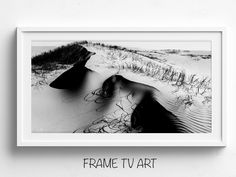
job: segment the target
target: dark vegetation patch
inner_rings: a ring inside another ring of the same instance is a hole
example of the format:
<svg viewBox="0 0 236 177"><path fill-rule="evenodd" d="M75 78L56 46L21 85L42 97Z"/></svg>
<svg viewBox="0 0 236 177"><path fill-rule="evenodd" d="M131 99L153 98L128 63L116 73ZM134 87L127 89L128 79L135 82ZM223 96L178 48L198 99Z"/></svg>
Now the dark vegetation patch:
<svg viewBox="0 0 236 177"><path fill-rule="evenodd" d="M81 44L87 44L86 40L81 42L77 42L56 48L56 49L48 51L36 56L32 57L32 72L36 78L36 82L34 82L33 86L36 86L48 84L53 77L57 74L52 72L54 71L65 70L71 68L63 73L50 84L50 86L55 88L62 89L75 89L83 82L86 75L89 70L84 67L86 63L93 53L84 48Z"/></svg>
<svg viewBox="0 0 236 177"><path fill-rule="evenodd" d="M202 57L200 58L202 59L211 59L211 55L203 55L189 54L182 54L182 56L188 56L192 58Z"/></svg>
<svg viewBox="0 0 236 177"><path fill-rule="evenodd" d="M178 49L166 49L161 51L165 51L165 53L172 54L178 54L182 51Z"/></svg>
<svg viewBox="0 0 236 177"><path fill-rule="evenodd" d="M89 54L91 57L91 52L87 51L87 49L80 45L88 43L85 41L81 41L83 42L77 42L63 46L61 46L53 50L48 51L36 56L32 57L32 72L37 74L43 71L48 72L59 69L64 69L65 64L66 65L71 65L75 63L83 63L85 64L89 57L88 58Z"/></svg>

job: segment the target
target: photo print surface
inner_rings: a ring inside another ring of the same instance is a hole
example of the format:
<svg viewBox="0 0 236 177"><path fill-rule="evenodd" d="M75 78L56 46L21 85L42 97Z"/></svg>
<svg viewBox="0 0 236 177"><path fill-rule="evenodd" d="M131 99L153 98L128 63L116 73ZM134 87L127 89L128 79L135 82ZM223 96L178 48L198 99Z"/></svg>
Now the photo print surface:
<svg viewBox="0 0 236 177"><path fill-rule="evenodd" d="M32 133L212 133L212 91L211 66L212 62L211 45L211 41L32 41L31 52L31 67L32 122Z"/></svg>

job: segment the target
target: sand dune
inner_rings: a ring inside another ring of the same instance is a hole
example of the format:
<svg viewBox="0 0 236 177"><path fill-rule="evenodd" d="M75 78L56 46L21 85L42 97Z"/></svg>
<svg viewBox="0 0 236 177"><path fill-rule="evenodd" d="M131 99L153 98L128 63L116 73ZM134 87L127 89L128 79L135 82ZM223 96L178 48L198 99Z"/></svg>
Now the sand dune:
<svg viewBox="0 0 236 177"><path fill-rule="evenodd" d="M67 58L59 60L58 64L51 60L50 52L46 58L51 61L44 62L34 66L32 92L32 132L59 132L111 133L134 133L138 132L167 133L210 133L212 128L211 101L211 69L210 71L211 60L209 52L191 51L178 52L170 50L154 51L151 52L145 51L130 50L126 48L103 46L99 44L86 43L82 45L87 49L87 51L79 47L80 52L87 53L80 56L78 52L70 55L80 57L76 64L72 62L68 65ZM52 61L54 70L45 72L43 77L36 73L43 71L44 67L47 63ZM64 47L59 50L63 54ZM48 87L49 83L54 88ZM74 57L72 61L76 61Z"/></svg>

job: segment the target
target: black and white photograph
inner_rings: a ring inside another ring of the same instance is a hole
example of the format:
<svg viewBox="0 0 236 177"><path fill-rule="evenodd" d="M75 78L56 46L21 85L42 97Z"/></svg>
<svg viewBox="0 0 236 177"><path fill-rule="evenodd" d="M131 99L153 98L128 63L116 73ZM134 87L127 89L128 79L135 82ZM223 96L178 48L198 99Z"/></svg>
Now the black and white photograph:
<svg viewBox="0 0 236 177"><path fill-rule="evenodd" d="M50 40L33 40L31 43L31 129L32 133L174 133L195 134L202 133L207 134L212 133L212 41L162 40L158 41L154 40L78 40L74 41Z"/></svg>

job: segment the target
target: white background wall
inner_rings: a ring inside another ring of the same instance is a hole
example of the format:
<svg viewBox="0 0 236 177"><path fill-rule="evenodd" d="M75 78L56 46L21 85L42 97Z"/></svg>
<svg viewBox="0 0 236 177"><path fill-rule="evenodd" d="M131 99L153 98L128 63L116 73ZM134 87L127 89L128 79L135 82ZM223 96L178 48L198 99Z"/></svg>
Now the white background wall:
<svg viewBox="0 0 236 177"><path fill-rule="evenodd" d="M236 55L235 51L236 41L236 0L116 0L101 0L97 1L87 0L0 0L0 84L1 82L0 93L0 176L6 177L10 176L15 177L84 177L136 176L189 177L236 177L236 129L235 104L236 94L235 90L236 86L236 71L235 67L236 63ZM130 27L146 27L173 26L182 27L186 26L191 27L204 26L225 26L228 28L227 49L227 116L227 132L228 144L226 148L111 148L65 148L59 147L29 148L16 148L16 37L15 28L18 26L61 26ZM119 169L111 170L107 169L99 170L88 170L82 168L82 158L87 157L133 157L137 158L146 156L151 157L155 156L158 158L157 167L154 169L138 169L134 170L126 169Z"/></svg>

